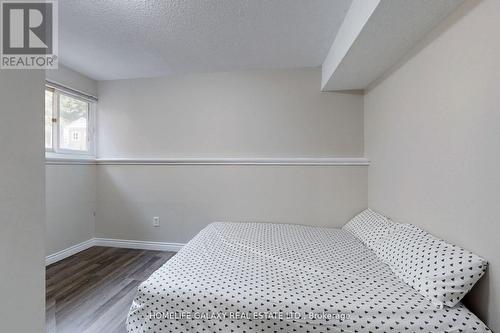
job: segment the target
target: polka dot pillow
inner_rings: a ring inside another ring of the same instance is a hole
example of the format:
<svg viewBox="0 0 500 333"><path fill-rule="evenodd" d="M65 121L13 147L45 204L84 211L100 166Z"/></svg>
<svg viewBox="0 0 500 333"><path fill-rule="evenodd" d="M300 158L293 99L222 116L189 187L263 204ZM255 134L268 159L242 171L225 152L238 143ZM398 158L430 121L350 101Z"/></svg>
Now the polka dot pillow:
<svg viewBox="0 0 500 333"><path fill-rule="evenodd" d="M449 244L412 225L406 224L397 224L396 230L377 244L376 252L379 257L388 264L392 271L400 278L415 289L439 308L446 306L453 307L465 296L484 273L488 263L478 256L457 246Z"/></svg>
<svg viewBox="0 0 500 333"><path fill-rule="evenodd" d="M378 213L370 209L366 209L352 219L346 224L344 225L342 229L350 232L357 238L370 248L373 249L380 240L394 230L395 224L391 222L385 217Z"/></svg>

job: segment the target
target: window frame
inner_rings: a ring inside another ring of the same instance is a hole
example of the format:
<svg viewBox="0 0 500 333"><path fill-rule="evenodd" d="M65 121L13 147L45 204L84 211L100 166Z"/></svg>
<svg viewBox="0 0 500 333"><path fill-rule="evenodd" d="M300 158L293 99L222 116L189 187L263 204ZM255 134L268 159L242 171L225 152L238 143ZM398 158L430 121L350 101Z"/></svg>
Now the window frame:
<svg viewBox="0 0 500 333"><path fill-rule="evenodd" d="M88 158L95 158L96 121L97 101L82 94L67 89L62 89L54 85L46 83L45 87L45 91L49 90L53 92L52 109L52 118L57 120L52 122L52 148L45 147L46 157L55 158ZM78 100L88 104L87 140L88 148L86 151L82 151L69 149L60 148L60 140L61 124L59 111L60 99L61 94Z"/></svg>
<svg viewBox="0 0 500 333"><path fill-rule="evenodd" d="M54 103L55 95L54 88L47 86L45 86L45 91L44 89L45 94L48 91L52 92L52 104L51 133L51 143L52 147L47 147L46 145L46 141L44 144L46 153L48 152L52 153L56 153L54 149L55 145L54 139L55 135L54 132L55 124L53 120L55 117L55 106L54 108L55 101ZM44 93L44 97L45 99L45 95ZM45 115L44 118L45 120Z"/></svg>

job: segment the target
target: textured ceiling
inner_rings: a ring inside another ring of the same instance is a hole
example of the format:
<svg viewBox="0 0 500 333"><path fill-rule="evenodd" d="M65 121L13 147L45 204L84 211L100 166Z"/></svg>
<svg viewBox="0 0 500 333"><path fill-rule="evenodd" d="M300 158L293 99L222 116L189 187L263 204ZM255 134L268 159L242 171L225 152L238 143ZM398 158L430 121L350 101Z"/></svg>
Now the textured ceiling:
<svg viewBox="0 0 500 333"><path fill-rule="evenodd" d="M236 70L320 66L330 47L352 0L110 0L59 0L59 54L62 63L97 80L145 77L201 72L227 71Z"/></svg>

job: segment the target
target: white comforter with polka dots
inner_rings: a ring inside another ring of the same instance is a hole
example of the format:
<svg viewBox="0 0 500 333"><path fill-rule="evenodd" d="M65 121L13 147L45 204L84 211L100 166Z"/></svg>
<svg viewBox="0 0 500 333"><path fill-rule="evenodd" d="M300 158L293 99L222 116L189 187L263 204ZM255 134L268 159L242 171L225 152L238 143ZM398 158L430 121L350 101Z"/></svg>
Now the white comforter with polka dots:
<svg viewBox="0 0 500 333"><path fill-rule="evenodd" d="M437 309L426 299L409 286L397 278L385 264L377 258L373 252L346 230L279 224L251 223L213 223L204 229L177 254L140 286L127 320L127 328L129 333L177 332L489 332L488 328L474 315L461 304L453 308Z"/></svg>

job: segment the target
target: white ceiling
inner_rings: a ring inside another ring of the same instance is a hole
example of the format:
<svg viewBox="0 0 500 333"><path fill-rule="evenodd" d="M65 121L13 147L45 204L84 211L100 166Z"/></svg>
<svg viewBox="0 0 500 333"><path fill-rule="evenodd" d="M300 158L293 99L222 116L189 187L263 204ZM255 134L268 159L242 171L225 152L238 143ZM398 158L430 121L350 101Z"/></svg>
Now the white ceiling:
<svg viewBox="0 0 500 333"><path fill-rule="evenodd" d="M462 4L465 0L355 0L349 10L323 66L322 90L337 90L367 89L374 81L381 77L403 58L407 53L448 15Z"/></svg>
<svg viewBox="0 0 500 333"><path fill-rule="evenodd" d="M208 72L253 69L284 68L320 66L325 58L352 0L127 0L59 0L59 55L62 63L94 79L103 80L171 75L198 72Z"/></svg>

